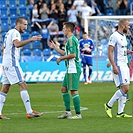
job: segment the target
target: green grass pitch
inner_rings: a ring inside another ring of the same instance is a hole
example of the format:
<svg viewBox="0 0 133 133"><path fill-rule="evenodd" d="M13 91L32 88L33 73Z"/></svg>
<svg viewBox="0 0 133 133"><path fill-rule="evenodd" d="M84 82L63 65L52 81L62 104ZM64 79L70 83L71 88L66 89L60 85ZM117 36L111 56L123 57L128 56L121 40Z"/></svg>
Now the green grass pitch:
<svg viewBox="0 0 133 133"><path fill-rule="evenodd" d="M79 120L57 119L57 116L63 113L65 109L63 104L61 92L60 91L61 83L44 83L28 84L28 89L30 96L31 100L32 108L37 111L44 111L44 115L39 118L27 119L24 106L20 96L18 85L12 85L9 93L8 93L4 108L3 107L3 112L6 116L12 118L9 120L0 120L0 133L133 133L133 123L132 118L116 118L117 108L117 101L114 105L112 109L113 118L108 118L103 108L103 104L109 100L116 90L115 86L113 82L105 82L103 83L94 83L86 85L80 82L80 90L79 90L81 101L81 106L83 119ZM132 114L132 107L133 103L132 96L132 88L133 84L131 82L129 94L131 100L126 103L125 112L128 114ZM73 110L73 104L71 101L72 110ZM72 111L72 114L76 112Z"/></svg>

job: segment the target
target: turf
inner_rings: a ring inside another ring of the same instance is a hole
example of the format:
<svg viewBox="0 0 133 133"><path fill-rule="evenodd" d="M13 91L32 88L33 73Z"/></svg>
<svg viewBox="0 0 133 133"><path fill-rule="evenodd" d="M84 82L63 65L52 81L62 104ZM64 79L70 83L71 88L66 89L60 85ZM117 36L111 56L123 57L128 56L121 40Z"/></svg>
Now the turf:
<svg viewBox="0 0 133 133"><path fill-rule="evenodd" d="M133 133L132 124L133 126L132 118L116 118L117 108L117 101L114 105L112 110L113 118L108 118L103 108L103 104L108 101L116 90L115 86L113 82L106 82L102 83L94 83L86 85L80 82L80 90L79 90L81 101L81 105L82 109L86 109L81 111L83 118L82 120L74 120L62 119L64 120L57 119L57 116L63 113L64 109L65 109L63 105L62 98L60 91L61 83L46 83L28 84L28 90L30 95L32 107L34 110L41 111L45 112L43 116L39 118L27 119L25 115L25 109L22 102L21 97L20 99L19 89L17 85L12 86L6 100L5 105L3 109L3 113L7 116L11 118L10 120L0 120L0 133ZM131 100L126 104L125 111L128 114L132 114L132 87L131 83L129 94ZM71 101L72 111L73 109L73 105ZM71 112L74 114L74 111Z"/></svg>

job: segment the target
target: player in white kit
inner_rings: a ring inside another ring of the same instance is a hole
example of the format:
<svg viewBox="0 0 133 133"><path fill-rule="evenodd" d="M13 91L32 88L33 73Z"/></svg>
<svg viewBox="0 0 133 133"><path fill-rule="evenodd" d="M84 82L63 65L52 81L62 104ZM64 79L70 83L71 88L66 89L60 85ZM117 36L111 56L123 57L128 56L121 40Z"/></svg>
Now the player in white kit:
<svg viewBox="0 0 133 133"><path fill-rule="evenodd" d="M116 87L118 87L119 88L108 102L104 104L105 110L107 114L111 119L112 117L111 109L116 100L118 100L118 109L117 116L115 116L119 118L122 117L132 117L132 115L128 115L124 113L124 109L126 102L126 97L127 93L129 90L130 79L129 68L127 65L128 60L127 59L127 42L126 37L124 34L125 32L126 34L130 27L130 24L128 20L126 19L121 19L118 24L118 30L113 33L110 37L108 45L108 55L111 65L112 65L113 77ZM128 55L130 53L132 53L132 51L128 51Z"/></svg>
<svg viewBox="0 0 133 133"><path fill-rule="evenodd" d="M26 19L22 17L18 17L16 20L16 24L15 28L8 31L5 37L4 43L3 46L3 60L2 65L3 69L2 80L2 88L0 92L0 119L10 119L8 118L2 114L2 109L4 105L8 91L9 91L11 85L16 84L18 84L20 88L20 94L26 110L26 114L27 118L39 117L44 114L43 113L43 112L40 113L33 110L32 110L30 102L30 98L27 90L27 86L24 80L24 75L22 70L19 64L20 52L20 48L25 45L33 41L40 40L41 38L41 36L34 36L27 40L21 41L21 35L19 34L24 33L24 32L27 28L27 24L28 24Z"/></svg>

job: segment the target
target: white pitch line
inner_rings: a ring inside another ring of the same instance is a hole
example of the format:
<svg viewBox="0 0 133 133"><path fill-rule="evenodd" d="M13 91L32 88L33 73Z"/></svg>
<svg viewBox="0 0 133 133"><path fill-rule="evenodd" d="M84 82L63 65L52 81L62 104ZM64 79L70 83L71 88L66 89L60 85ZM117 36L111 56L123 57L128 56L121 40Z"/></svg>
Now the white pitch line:
<svg viewBox="0 0 133 133"><path fill-rule="evenodd" d="M64 110L60 110L62 111L41 111L45 113L43 114L52 114L62 112L64 112ZM19 112L19 109L17 113L6 113L8 114L15 115L20 114L24 114L26 113ZM83 111L88 110L88 108L86 107L80 107L80 110ZM71 110L73 112L76 110ZM60 105L58 106L63 107L65 106L60 106ZM50 105L46 105L44 106L48 106ZM75 106L70 106L73 107ZM34 106L36 106L35 104ZM52 106L51 104L50 106Z"/></svg>

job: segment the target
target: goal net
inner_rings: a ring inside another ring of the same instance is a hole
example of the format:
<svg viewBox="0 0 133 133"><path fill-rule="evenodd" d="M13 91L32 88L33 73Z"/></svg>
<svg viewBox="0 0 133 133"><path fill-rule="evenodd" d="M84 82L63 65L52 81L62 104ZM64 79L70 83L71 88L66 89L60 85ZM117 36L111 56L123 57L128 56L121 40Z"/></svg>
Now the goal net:
<svg viewBox="0 0 133 133"><path fill-rule="evenodd" d="M107 70L106 65L108 61L108 57L107 55L108 49L108 42L110 35L114 32L115 28L118 24L118 21L123 18L125 18L129 20L130 22L130 29L128 33L126 34L128 45L128 49L133 50L132 45L133 47L133 16L90 16L92 17L85 18L84 24L85 28L84 26L85 33L86 32L89 34L90 38L94 40L95 47L95 51L93 51L93 69L92 80L101 81L108 81L112 80L112 75L111 70L109 67ZM130 63L131 79L132 81L133 79L132 77L133 73L133 57L130 55L129 57L131 61Z"/></svg>

